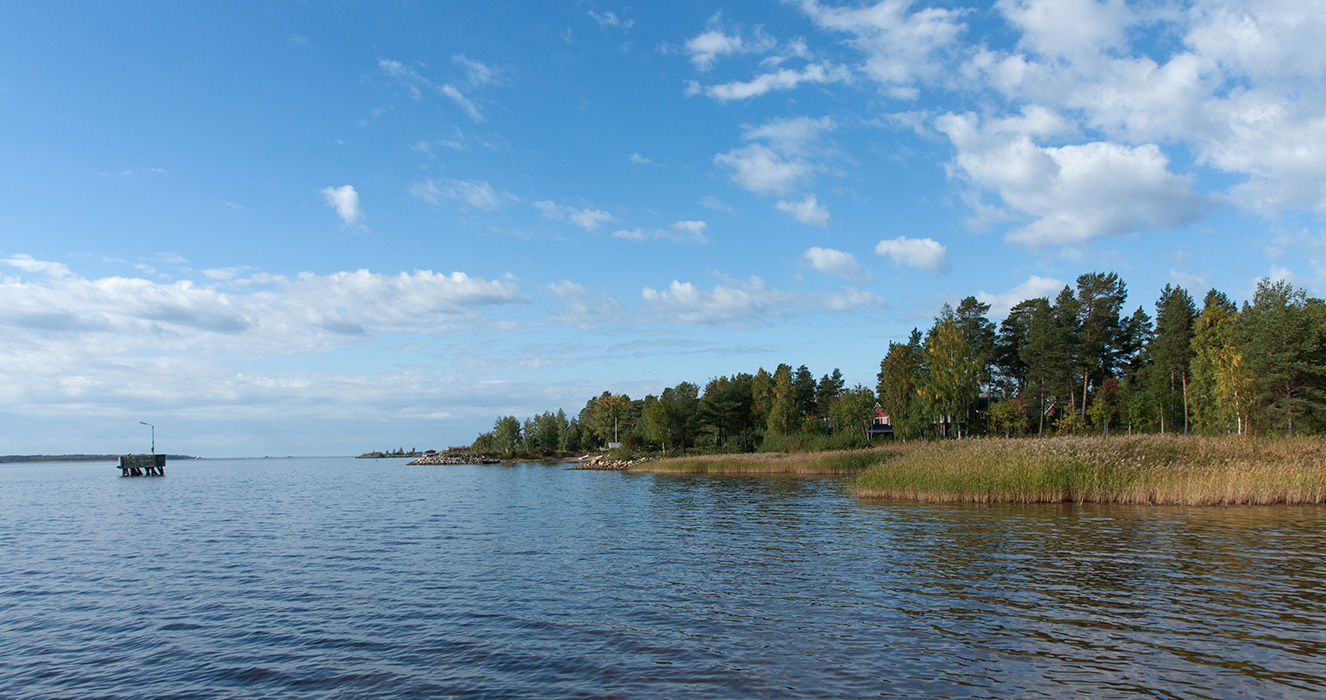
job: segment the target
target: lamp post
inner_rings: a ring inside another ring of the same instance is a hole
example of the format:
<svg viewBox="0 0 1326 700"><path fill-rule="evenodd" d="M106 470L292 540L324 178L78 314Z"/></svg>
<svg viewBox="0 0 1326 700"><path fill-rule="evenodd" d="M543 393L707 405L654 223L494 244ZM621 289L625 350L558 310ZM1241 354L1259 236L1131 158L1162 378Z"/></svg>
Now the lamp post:
<svg viewBox="0 0 1326 700"><path fill-rule="evenodd" d="M145 425L149 426L151 429L151 451L153 455L155 452L154 425L140 420L139 423Z"/></svg>

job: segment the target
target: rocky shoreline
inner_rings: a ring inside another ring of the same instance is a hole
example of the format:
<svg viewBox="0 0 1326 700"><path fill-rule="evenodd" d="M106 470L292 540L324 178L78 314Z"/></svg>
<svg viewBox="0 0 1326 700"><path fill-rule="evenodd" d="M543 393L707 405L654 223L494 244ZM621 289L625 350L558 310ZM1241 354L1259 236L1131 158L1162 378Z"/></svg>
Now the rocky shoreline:
<svg viewBox="0 0 1326 700"><path fill-rule="evenodd" d="M613 471L625 470L635 465L641 464L650 460L646 458L627 460L619 460L609 459L602 455L586 456L580 459L578 463L568 468L572 470L590 470Z"/></svg>
<svg viewBox="0 0 1326 700"><path fill-rule="evenodd" d="M459 454L440 454L429 455L409 462L406 465L475 465L498 464L500 460L486 455L469 453Z"/></svg>

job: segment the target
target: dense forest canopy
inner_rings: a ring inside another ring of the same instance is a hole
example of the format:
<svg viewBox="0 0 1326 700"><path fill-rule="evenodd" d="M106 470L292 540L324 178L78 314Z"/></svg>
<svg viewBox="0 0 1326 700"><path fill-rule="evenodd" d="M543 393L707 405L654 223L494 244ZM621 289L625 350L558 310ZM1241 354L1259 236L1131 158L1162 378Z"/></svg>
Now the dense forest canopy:
<svg viewBox="0 0 1326 700"><path fill-rule="evenodd" d="M942 308L929 330L914 329L906 342L892 342L883 350L875 387L846 387L838 368L816 379L808 367L785 365L710 379L703 387L685 381L639 400L607 391L590 399L577 416L549 412L524 420L507 415L474 441L475 451L512 454L553 454L593 450L616 442L631 450L781 451L865 446L877 408L889 416L897 439L997 434L1003 436L1127 432L1230 434L1319 432L1326 428L1326 304L1283 281L1260 280L1252 299L1239 307L1224 294L1211 289L1199 306L1187 290L1167 284L1154 304L1154 317L1142 305L1129 313L1127 285L1114 273L1087 273L1054 297L1023 300L997 325L988 318L990 307L971 296Z"/></svg>

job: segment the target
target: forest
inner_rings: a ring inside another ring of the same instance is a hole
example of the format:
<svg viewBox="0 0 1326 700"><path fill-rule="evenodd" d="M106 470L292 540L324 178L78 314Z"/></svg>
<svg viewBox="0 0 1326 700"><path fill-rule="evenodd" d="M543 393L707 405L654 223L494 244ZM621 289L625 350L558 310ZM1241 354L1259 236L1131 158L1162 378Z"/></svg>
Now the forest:
<svg viewBox="0 0 1326 700"><path fill-rule="evenodd" d="M1009 437L1130 433L1297 435L1322 432L1326 425L1326 303L1285 281L1260 280L1251 300L1239 306L1221 291L1209 290L1199 305L1184 288L1166 284L1149 314L1143 306L1127 312L1128 288L1116 273L1084 273L1054 297L1023 300L997 325L988 318L990 307L970 296L944 307L927 330L914 329L905 342L891 342L882 355L875 387L846 387L838 368L817 378L805 364L711 378L703 387L687 380L641 399L607 392L589 399L577 415L568 417L562 409L527 418L503 416L471 446L475 452L539 457L596 450L613 443L632 453L652 451L670 454L768 451L789 452L865 447L877 407L888 415L897 441L989 435Z"/></svg>

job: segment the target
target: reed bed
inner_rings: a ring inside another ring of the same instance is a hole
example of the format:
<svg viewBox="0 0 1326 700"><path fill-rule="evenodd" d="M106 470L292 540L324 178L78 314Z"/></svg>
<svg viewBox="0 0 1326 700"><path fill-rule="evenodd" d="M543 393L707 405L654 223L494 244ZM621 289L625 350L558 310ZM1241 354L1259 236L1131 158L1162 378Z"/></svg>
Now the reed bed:
<svg viewBox="0 0 1326 700"><path fill-rule="evenodd" d="M935 502L1055 502L1192 505L1249 504L1326 504L1326 439L1314 436L1289 439L1147 435L1109 437L1064 437L1048 439L979 438L925 443L895 459L875 465L859 474L854 488L863 497L910 499Z"/></svg>
<svg viewBox="0 0 1326 700"><path fill-rule="evenodd" d="M900 445L873 449L786 454L782 453L755 453L690 456L658 460L631 467L628 471L675 474L774 475L852 475L895 458L909 450L909 446Z"/></svg>

